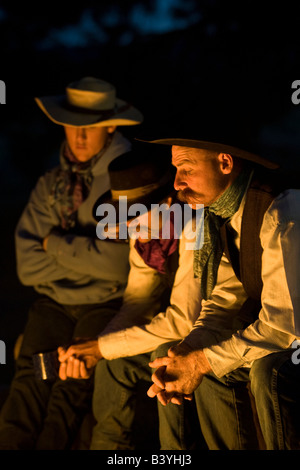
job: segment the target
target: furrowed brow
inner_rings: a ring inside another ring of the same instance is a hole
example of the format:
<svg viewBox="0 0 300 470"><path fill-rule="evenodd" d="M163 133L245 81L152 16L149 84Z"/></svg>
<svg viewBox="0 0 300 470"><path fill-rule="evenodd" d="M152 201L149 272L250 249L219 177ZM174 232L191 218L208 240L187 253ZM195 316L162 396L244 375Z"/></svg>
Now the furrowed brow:
<svg viewBox="0 0 300 470"><path fill-rule="evenodd" d="M172 165L178 167L185 165L194 166L196 165L196 161L195 161L192 159L183 159L181 160L177 163L175 164L172 160Z"/></svg>

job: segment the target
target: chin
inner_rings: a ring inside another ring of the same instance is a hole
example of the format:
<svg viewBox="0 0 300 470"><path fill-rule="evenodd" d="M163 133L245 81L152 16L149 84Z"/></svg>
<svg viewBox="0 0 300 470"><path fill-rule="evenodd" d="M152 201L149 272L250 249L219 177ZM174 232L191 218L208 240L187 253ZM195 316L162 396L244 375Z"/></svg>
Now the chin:
<svg viewBox="0 0 300 470"><path fill-rule="evenodd" d="M93 158L88 155L82 154L79 154L75 155L76 159L80 162L85 162L91 159L91 158Z"/></svg>

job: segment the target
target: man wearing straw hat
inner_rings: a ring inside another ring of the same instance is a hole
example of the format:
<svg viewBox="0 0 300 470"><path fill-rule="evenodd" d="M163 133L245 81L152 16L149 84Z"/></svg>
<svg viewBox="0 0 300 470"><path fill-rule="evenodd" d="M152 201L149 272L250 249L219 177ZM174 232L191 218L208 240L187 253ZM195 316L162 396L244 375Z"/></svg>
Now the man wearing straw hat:
<svg viewBox="0 0 300 470"><path fill-rule="evenodd" d="M89 408L92 389L92 381L56 381L52 383L35 377L32 361L33 354L56 349L60 344L68 344L73 338L91 336L95 330L101 331L119 309L128 274L128 244L103 241L96 238L96 225L92 213L96 199L109 189L108 164L131 148L130 142L117 130L118 126L139 125L143 119L141 113L131 105L117 97L115 87L109 83L92 77L86 77L67 86L63 95L36 98L37 104L50 120L64 128L65 138L60 151L60 165L40 178L21 217L16 230L16 250L18 275L23 284L34 287L40 295L30 310L16 367L16 373L11 386L10 393L1 413L0 424L0 449L65 449L70 447L84 415Z"/></svg>

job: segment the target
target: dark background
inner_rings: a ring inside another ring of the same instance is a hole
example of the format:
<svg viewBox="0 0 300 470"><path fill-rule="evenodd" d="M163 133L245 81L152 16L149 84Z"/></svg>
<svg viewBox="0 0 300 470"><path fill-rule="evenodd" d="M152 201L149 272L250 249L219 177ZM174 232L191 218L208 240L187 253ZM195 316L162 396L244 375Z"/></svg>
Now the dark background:
<svg viewBox="0 0 300 470"><path fill-rule="evenodd" d="M0 8L0 79L6 83L6 104L0 107L0 206L1 210L0 283L0 339L7 344L7 365L0 365L0 384L5 387L10 382L13 371L13 348L17 337L24 327L28 308L35 295L33 289L21 285L15 275L14 230L20 214L39 175L58 162L58 148L63 137L62 128L52 123L43 115L34 102L34 96L61 93L67 84L84 76L95 76L114 83L119 97L132 103L145 114L144 128L170 129L175 117L188 124L203 119L208 111L228 124L228 116L237 105L246 127L255 123L262 152L271 152L296 166L298 162L300 147L299 127L300 109L291 102L292 82L300 78L299 65L299 17L294 2L282 2L276 7L272 2L200 0L102 0L98 2L84 1L82 7L66 2L60 4L34 2L34 7L27 2L17 3L2 1ZM129 137L135 137L136 128L125 129Z"/></svg>

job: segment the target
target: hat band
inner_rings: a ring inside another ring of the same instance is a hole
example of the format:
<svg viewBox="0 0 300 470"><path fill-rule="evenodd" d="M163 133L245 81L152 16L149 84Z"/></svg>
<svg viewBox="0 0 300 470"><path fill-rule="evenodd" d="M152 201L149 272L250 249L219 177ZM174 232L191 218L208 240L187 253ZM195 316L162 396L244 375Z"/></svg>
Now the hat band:
<svg viewBox="0 0 300 470"><path fill-rule="evenodd" d="M129 199L134 199L145 196L152 192L160 187L161 186L157 183L153 183L148 185L131 189L125 190L111 190L112 200L116 200L121 196L125 196Z"/></svg>
<svg viewBox="0 0 300 470"><path fill-rule="evenodd" d="M100 109L98 110L94 109L90 109L78 106L73 105L68 102L65 103L65 108L70 111L73 112L82 113L92 115L96 115L101 119L108 119L118 113L118 114L123 112L130 108L130 104L128 103L125 104L120 107L119 108L116 104L114 108L107 110Z"/></svg>

